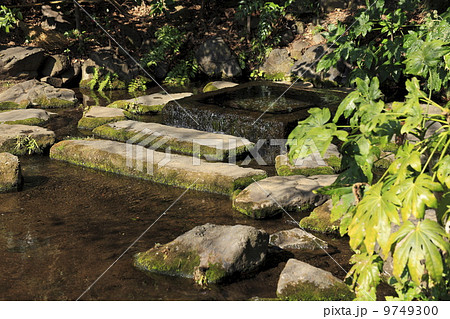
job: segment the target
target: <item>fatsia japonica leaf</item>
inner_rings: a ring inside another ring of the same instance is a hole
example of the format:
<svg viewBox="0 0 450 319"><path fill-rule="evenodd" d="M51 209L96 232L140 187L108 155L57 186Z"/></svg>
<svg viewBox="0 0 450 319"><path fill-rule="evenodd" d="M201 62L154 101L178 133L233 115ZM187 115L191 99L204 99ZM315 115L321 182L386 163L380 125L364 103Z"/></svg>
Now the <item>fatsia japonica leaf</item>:
<svg viewBox="0 0 450 319"><path fill-rule="evenodd" d="M430 176L426 174L421 174L417 177L412 177L395 186L392 191L396 193L402 202L401 209L401 213L403 221L407 220L411 214L418 219L423 219L425 212L425 207L435 208L437 205L437 200L432 191L442 191L442 186L438 183L434 182Z"/></svg>
<svg viewBox="0 0 450 319"><path fill-rule="evenodd" d="M345 118L348 118L353 112L356 108L356 103L360 101L360 97L359 92L355 91L353 91L345 97L343 101L340 104L337 110L333 119L333 122L337 122L342 115L343 113Z"/></svg>
<svg viewBox="0 0 450 319"><path fill-rule="evenodd" d="M412 280L419 286L424 276L427 272L432 281L438 282L442 279L442 275L444 267L444 262L440 250L443 254L448 256L450 249L450 245L445 239L447 235L444 230L437 222L427 219L418 222L416 226L410 221L406 221L396 233L392 234L389 241L391 245L395 245L395 249L393 255L394 268L393 273L399 280L406 266Z"/></svg>
<svg viewBox="0 0 450 319"><path fill-rule="evenodd" d="M409 177L412 172L420 172L422 166L420 159L420 154L418 151L414 151L414 145L406 143L400 147L397 152L395 161L389 166L389 173L398 176L394 184L397 185L403 183L405 179Z"/></svg>
<svg viewBox="0 0 450 319"><path fill-rule="evenodd" d="M448 188L450 189L450 155L446 155L437 165L438 167L437 172L437 176L438 180Z"/></svg>
<svg viewBox="0 0 450 319"><path fill-rule="evenodd" d="M442 61L442 57L449 53L450 51L449 47L445 46L445 42L440 40L435 40L429 41L423 43L421 47L415 51L410 53L405 61L406 67L406 73L420 76L424 77L428 76L428 72L435 67Z"/></svg>
<svg viewBox="0 0 450 319"><path fill-rule="evenodd" d="M351 257L350 262L353 266L345 278L352 278L352 285L355 291L358 300L375 301L376 299L376 289L380 281L380 275L382 268L382 260L377 254L370 255L366 253L362 253L360 254L356 254Z"/></svg>
<svg viewBox="0 0 450 319"><path fill-rule="evenodd" d="M397 196L392 191L382 191L383 183L378 183L365 192L363 199L358 204L356 213L349 227L348 232L350 239L350 246L356 251L363 243L368 253L372 255L377 241L386 257L390 249L389 242L389 237L391 234L391 223L400 224L398 209L401 203Z"/></svg>

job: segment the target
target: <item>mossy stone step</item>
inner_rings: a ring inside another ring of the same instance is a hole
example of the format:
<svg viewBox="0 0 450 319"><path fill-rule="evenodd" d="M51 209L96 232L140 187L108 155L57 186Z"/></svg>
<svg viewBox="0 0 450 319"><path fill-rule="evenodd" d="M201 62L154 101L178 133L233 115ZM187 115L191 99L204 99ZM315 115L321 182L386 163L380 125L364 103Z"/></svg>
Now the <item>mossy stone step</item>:
<svg viewBox="0 0 450 319"><path fill-rule="evenodd" d="M119 109L104 107L94 106L79 120L78 124L78 128L83 129L92 130L98 127L108 123L117 121L126 120L126 111Z"/></svg>
<svg viewBox="0 0 450 319"><path fill-rule="evenodd" d="M54 132L38 126L0 124L0 152L8 152L17 155L22 155L26 154L39 153L53 144L55 140L55 136Z"/></svg>
<svg viewBox="0 0 450 319"><path fill-rule="evenodd" d="M10 111L0 112L0 124L13 124L34 125L41 125L47 122L50 118L50 114L44 110L38 109L21 109L15 110Z"/></svg>
<svg viewBox="0 0 450 319"><path fill-rule="evenodd" d="M115 140L157 149L164 150L170 147L172 151L187 155L192 155L196 157L203 157L211 161L220 161L225 160L230 157L235 157L245 153L255 145L246 139L230 135L211 133L192 129L180 128L154 123L147 123L129 120L110 123L96 128L93 132L96 136L107 139Z"/></svg>
<svg viewBox="0 0 450 319"><path fill-rule="evenodd" d="M230 195L237 189L244 188L255 180L260 180L267 176L265 171L251 168L243 168L233 164L221 163L213 163L183 155L169 154L148 149L143 146L105 140L86 139L88 140L65 140L54 145L50 151L50 158L66 161L74 164L119 174L141 178L164 184L221 194Z"/></svg>

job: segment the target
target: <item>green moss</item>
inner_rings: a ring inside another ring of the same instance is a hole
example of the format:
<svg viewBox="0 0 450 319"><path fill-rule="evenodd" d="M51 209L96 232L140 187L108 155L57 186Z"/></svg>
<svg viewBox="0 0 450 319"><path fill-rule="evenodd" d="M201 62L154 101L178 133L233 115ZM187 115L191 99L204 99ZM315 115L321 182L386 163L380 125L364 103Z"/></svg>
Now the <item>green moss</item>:
<svg viewBox="0 0 450 319"><path fill-rule="evenodd" d="M267 178L267 174L265 172L264 174L256 175L247 177L239 178L234 181L233 190L233 191L237 189L243 189L254 182Z"/></svg>
<svg viewBox="0 0 450 319"><path fill-rule="evenodd" d="M28 107L28 103L27 102L19 103L7 101L8 102L0 102L0 110L9 110L20 109L24 109Z"/></svg>
<svg viewBox="0 0 450 319"><path fill-rule="evenodd" d="M84 79L86 80L81 80L79 84L79 87L82 89L90 89L90 79Z"/></svg>
<svg viewBox="0 0 450 319"><path fill-rule="evenodd" d="M400 146L396 144L391 142L391 143L386 144L385 146L380 149L385 152L390 152L394 153L397 152L397 151L399 147Z"/></svg>
<svg viewBox="0 0 450 319"><path fill-rule="evenodd" d="M215 91L219 89L213 85L213 82L211 82L206 85L205 86L203 89L203 93L204 93Z"/></svg>
<svg viewBox="0 0 450 319"><path fill-rule="evenodd" d="M147 105L139 104L132 102L124 100L119 100L107 105L107 107L124 109L125 110L133 114L141 115L146 114L157 113L161 112L165 105L166 104L160 105Z"/></svg>
<svg viewBox="0 0 450 319"><path fill-rule="evenodd" d="M117 79L116 79L112 81L110 88L110 90L118 90L127 89L127 86L125 82Z"/></svg>
<svg viewBox="0 0 450 319"><path fill-rule="evenodd" d="M8 152L14 155L19 156L36 153L41 153L45 149L52 145L54 142L54 137L45 135L34 135L29 137L25 135L21 135L14 138L9 139L0 144L0 152ZM30 148L30 143L21 143L27 139L31 142L31 141L35 142L38 147L34 150Z"/></svg>
<svg viewBox="0 0 450 319"><path fill-rule="evenodd" d="M75 101L71 101L55 98L50 98L50 99L44 96L41 96L33 100L33 104L37 105L43 108L65 108L77 106Z"/></svg>
<svg viewBox="0 0 450 319"><path fill-rule="evenodd" d="M330 214L327 203L318 207L311 212L310 216L306 217L301 220L299 224L302 229L315 231L323 233L334 233L338 232L339 227L340 223L339 221L331 222L330 218Z"/></svg>
<svg viewBox="0 0 450 319"><path fill-rule="evenodd" d="M124 117L101 117L97 118L91 117L84 117L79 120L78 124L78 128L92 130L98 127L108 123L125 120L127 119Z"/></svg>
<svg viewBox="0 0 450 319"><path fill-rule="evenodd" d="M354 293L343 283L337 283L327 288L320 288L313 284L304 282L306 283L298 283L294 285L290 285L281 292L278 296L281 300L294 301L352 301L355 297Z"/></svg>
<svg viewBox="0 0 450 319"><path fill-rule="evenodd" d="M38 126L47 123L47 120L45 120L37 118L30 118L28 119L12 121L7 121L3 123L13 125L17 124L18 125L23 125Z"/></svg>
<svg viewBox="0 0 450 319"><path fill-rule="evenodd" d="M290 78L291 77L287 75L283 72L277 72L279 73L270 74L264 73L264 77L266 80L273 81L282 81Z"/></svg>
<svg viewBox="0 0 450 319"><path fill-rule="evenodd" d="M281 165L276 168L278 176L283 176L302 175L306 176L321 175L331 175L335 173L335 170L331 167L327 166L323 166L314 168L292 168L287 165Z"/></svg>
<svg viewBox="0 0 450 319"><path fill-rule="evenodd" d="M207 283L217 283L221 281L227 276L227 272L226 271L221 264L217 263L213 264L208 264L209 268L207 269L205 274Z"/></svg>
<svg viewBox="0 0 450 319"><path fill-rule="evenodd" d="M341 162L342 162L341 158L338 157L334 155L333 155L328 158L324 159L324 160L329 166L333 168L335 172L339 172L341 167Z"/></svg>

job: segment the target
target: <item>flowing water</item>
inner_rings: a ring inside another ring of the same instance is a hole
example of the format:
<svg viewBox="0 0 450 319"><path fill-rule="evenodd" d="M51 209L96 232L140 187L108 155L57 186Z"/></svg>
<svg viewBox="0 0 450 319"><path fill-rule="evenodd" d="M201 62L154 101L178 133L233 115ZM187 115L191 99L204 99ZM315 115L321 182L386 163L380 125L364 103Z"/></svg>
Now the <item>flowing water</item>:
<svg viewBox="0 0 450 319"><path fill-rule="evenodd" d="M52 160L45 155L21 158L23 173L25 180L24 189L19 193L0 194L0 300L75 300L159 217L176 201L185 190L94 170ZM208 223L229 225L244 224L263 229L270 233L299 226L285 214L277 219L256 221L232 210L230 198L224 196L188 190L147 233L83 296L82 300L247 300L253 297L274 298L279 275L288 259L293 257L329 271L342 280L346 273L335 262L340 263L348 272L351 253L346 239L337 238L316 234L332 247L329 251L335 261L322 251L310 252L270 252L266 262L260 271L224 284L202 288L194 284L192 279L178 278L159 275L148 276L132 267L132 254L150 249L157 243L164 244L196 226ZM59 116L47 126L56 132L59 139L68 136L81 136L75 125L83 113L81 108L74 110L58 110ZM292 215L296 221L307 215L298 213ZM273 167L268 170L273 174Z"/></svg>

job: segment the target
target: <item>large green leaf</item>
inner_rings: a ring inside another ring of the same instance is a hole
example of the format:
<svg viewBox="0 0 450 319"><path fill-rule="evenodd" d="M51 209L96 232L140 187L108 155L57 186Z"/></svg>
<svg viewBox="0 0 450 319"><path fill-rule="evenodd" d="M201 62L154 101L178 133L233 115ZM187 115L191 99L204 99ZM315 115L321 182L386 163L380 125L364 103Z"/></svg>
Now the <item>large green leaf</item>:
<svg viewBox="0 0 450 319"><path fill-rule="evenodd" d="M444 41L438 40L424 42L420 48L415 51L410 53L405 61L406 67L406 73L420 76L424 77L428 76L428 72L435 67L442 61L442 57L449 53L450 49L446 46Z"/></svg>
<svg viewBox="0 0 450 319"><path fill-rule="evenodd" d="M395 248L393 258L394 269L393 273L399 280L405 268L407 268L412 280L419 286L422 281L423 277L427 272L432 281L438 282L442 279L442 275L444 267L444 261L439 248L443 254L448 256L450 249L450 245L445 239L447 235L444 230L437 222L427 219L418 222L416 226L410 221L406 221L400 229L395 233L391 235L390 242L391 245L395 244Z"/></svg>
<svg viewBox="0 0 450 319"><path fill-rule="evenodd" d="M438 164L437 177L440 182L450 189L450 155L446 155Z"/></svg>
<svg viewBox="0 0 450 319"><path fill-rule="evenodd" d="M350 245L355 251L364 243L366 249L369 254L373 254L376 242L378 242L385 256L387 256L389 251L389 237L391 234L391 223L400 224L398 209L401 203L397 196L392 191L382 191L383 183L378 183L368 190L359 204L358 204L356 213L349 228L348 233L350 237Z"/></svg>
<svg viewBox="0 0 450 319"><path fill-rule="evenodd" d="M415 218L422 219L424 216L426 207L434 208L437 207L437 200L432 191L441 191L443 187L438 183L434 182L430 176L425 174L422 174L417 177L412 177L395 186L392 191L396 193L402 202L401 212L403 221L407 220L411 213Z"/></svg>
<svg viewBox="0 0 450 319"><path fill-rule="evenodd" d="M346 119L347 118L353 113L353 112L356 108L356 103L360 100L360 96L358 91L353 91L345 97L343 101L340 104L337 110L333 119L333 122L337 122L342 115L343 113Z"/></svg>
<svg viewBox="0 0 450 319"><path fill-rule="evenodd" d="M346 278L352 278L352 285L355 291L358 300L375 301L376 299L376 289L380 281L380 275L382 268L382 259L377 255L370 255L366 253L352 255L349 263L354 264L346 276Z"/></svg>

